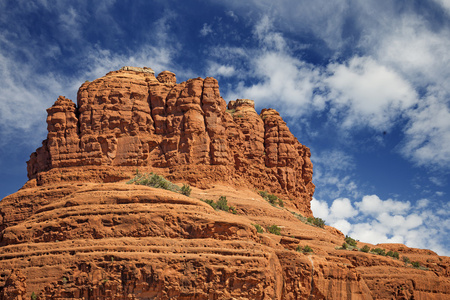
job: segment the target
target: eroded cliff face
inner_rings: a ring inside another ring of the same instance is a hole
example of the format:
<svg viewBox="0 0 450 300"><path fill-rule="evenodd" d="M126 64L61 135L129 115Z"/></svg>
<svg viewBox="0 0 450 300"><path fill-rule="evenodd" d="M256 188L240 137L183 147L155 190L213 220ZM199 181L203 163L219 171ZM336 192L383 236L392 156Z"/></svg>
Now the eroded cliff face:
<svg viewBox="0 0 450 300"><path fill-rule="evenodd" d="M28 175L30 179L36 179L39 186L60 180L115 181L123 179L127 176L111 174L111 170L144 170L156 168L173 180L185 180L193 185L202 187L214 182L227 182L245 186L249 184L255 188L286 196L299 209L306 215L312 215L309 204L315 189L312 180L312 166L309 149L298 142L277 112L271 109L263 110L259 116L255 109L253 100L239 99L227 105L220 95L218 81L213 78L194 78L176 85L176 75L166 70L156 77L150 68L124 67L92 82L86 82L79 88L77 105L67 98L60 96L53 106L47 110L48 137L28 161ZM85 171L75 168L84 167Z"/></svg>
<svg viewBox="0 0 450 300"><path fill-rule="evenodd" d="M258 115L251 100L241 99L226 104L220 96L217 80L199 78L176 84L175 74L165 71L155 77L151 69L126 67L84 85L79 89L77 105L61 96L48 111L48 137L28 162L29 180L22 189L0 201L0 300L43 299L357 299L448 299L450 295L450 259L428 250L413 249L397 244L368 245L398 252L400 259L356 251L339 249L345 240L343 234L330 226L321 228L305 223L305 216L312 215L309 205L314 189L309 149L298 142L275 109L265 109ZM187 182L194 185L189 197L170 191L126 183L137 170L162 174L180 184ZM200 199L217 200L224 195L236 212L216 210ZM287 203L284 207L272 205L258 194L256 189L276 193ZM404 262L404 257L421 264L419 269ZM278 226L279 235L269 232L274 225ZM313 252L299 251L309 246Z"/></svg>

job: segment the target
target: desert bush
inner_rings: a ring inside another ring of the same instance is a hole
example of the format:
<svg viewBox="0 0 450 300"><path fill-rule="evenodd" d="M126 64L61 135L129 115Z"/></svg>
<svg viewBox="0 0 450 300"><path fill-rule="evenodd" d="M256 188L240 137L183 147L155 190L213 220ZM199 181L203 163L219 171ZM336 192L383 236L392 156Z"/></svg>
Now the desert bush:
<svg viewBox="0 0 450 300"><path fill-rule="evenodd" d="M315 226L322 228L325 226L325 221L323 219L319 218L312 217L308 217L307 220L307 222Z"/></svg>
<svg viewBox="0 0 450 300"><path fill-rule="evenodd" d="M296 249L297 252L309 253L313 253L314 252L312 248L310 246L306 245L302 248L299 244Z"/></svg>
<svg viewBox="0 0 450 300"><path fill-rule="evenodd" d="M228 206L228 202L227 201L226 196L220 196L216 203L214 200L206 199L199 199L202 201L208 204L216 210L222 210L228 212L230 212L234 214L237 214L236 208L232 206Z"/></svg>
<svg viewBox="0 0 450 300"><path fill-rule="evenodd" d="M190 196L192 190L190 186L186 184L183 184L182 189L181 187L181 192L183 195Z"/></svg>
<svg viewBox="0 0 450 300"><path fill-rule="evenodd" d="M306 245L303 247L303 252L310 253L314 252L313 251L313 250L310 246Z"/></svg>
<svg viewBox="0 0 450 300"><path fill-rule="evenodd" d="M387 256L394 258L398 258L397 259L399 258L399 254L398 252L394 252L390 250L386 253L386 257Z"/></svg>
<svg viewBox="0 0 450 300"><path fill-rule="evenodd" d="M273 194L269 194L268 192L264 191L259 191L260 196L262 197L271 204L275 206L278 205L282 207L284 207L284 203L282 199Z"/></svg>
<svg viewBox="0 0 450 300"><path fill-rule="evenodd" d="M256 229L258 233L263 233L264 231L262 227L258 224L252 224Z"/></svg>
<svg viewBox="0 0 450 300"><path fill-rule="evenodd" d="M281 228L276 225L272 225L268 227L267 230L269 232L276 235L281 235Z"/></svg>
<svg viewBox="0 0 450 300"><path fill-rule="evenodd" d="M370 251L374 253L382 256L386 256L385 250L380 248L375 248Z"/></svg>
<svg viewBox="0 0 450 300"><path fill-rule="evenodd" d="M408 257L404 256L402 257L403 263L404 261L406 265L407 264L410 263L410 259Z"/></svg>
<svg viewBox="0 0 450 300"><path fill-rule="evenodd" d="M181 188L163 177L154 173L147 174L143 173L137 173L135 177L126 183L131 184L145 185L151 187L164 189L179 193L181 192Z"/></svg>
<svg viewBox="0 0 450 300"><path fill-rule="evenodd" d="M359 250L366 253L370 251L370 247L367 245L365 245Z"/></svg>
<svg viewBox="0 0 450 300"><path fill-rule="evenodd" d="M418 262L411 262L412 266L415 268L420 268L420 263Z"/></svg>
<svg viewBox="0 0 450 300"><path fill-rule="evenodd" d="M357 246L357 242L352 238L350 236L346 235L345 240L346 243L351 246L355 247Z"/></svg>
<svg viewBox="0 0 450 300"><path fill-rule="evenodd" d="M342 245L342 249L346 249L344 250L348 249L349 246L348 245L345 241Z"/></svg>
<svg viewBox="0 0 450 300"><path fill-rule="evenodd" d="M32 292L31 297L32 300L36 300L37 298L37 294L36 296L35 292Z"/></svg>
<svg viewBox="0 0 450 300"><path fill-rule="evenodd" d="M226 197L224 196L220 196L218 201L217 202L217 207L219 210L228 211L229 211L229 208Z"/></svg>

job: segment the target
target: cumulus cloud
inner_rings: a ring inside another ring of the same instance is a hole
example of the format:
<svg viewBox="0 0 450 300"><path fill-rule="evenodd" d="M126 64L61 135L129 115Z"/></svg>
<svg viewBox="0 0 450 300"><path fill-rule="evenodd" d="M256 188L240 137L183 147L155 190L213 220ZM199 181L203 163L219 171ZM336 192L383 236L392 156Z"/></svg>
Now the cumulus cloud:
<svg viewBox="0 0 450 300"><path fill-rule="evenodd" d="M347 1L316 1L306 5L304 1L284 1L282 5L275 5L270 1L229 1L225 6L242 15L251 6L256 13L247 15L254 19L253 33L260 47L248 57L249 67L245 72L250 76L254 74L258 82L249 84L242 82L235 89L236 93L246 94L246 97L257 99L266 105L275 99L279 110L284 114L300 117L313 113L328 111L330 120L334 120L344 130L354 131L366 127L379 131L389 130L396 126L405 134L405 139L398 148L404 157L418 164L448 169L450 165L450 133L449 126L450 88L447 83L450 76L450 27L446 21L439 18L431 19L426 16L438 13L436 5L426 5L420 10L412 3L405 3L402 10L391 1L351 3ZM296 48L286 36L291 35L311 36L327 45L322 50L331 63L319 66L312 65L291 51ZM433 0L450 14L448 0ZM279 64L271 64L271 60L278 60Z"/></svg>
<svg viewBox="0 0 450 300"><path fill-rule="evenodd" d="M330 91L328 97L338 108L340 106L348 108L347 113L343 122L343 126L350 129L356 125L362 125L366 124L373 128L385 130L391 126L393 121L401 113L409 108L417 102L416 93L410 84L394 71L378 63L373 59L369 57L354 57L345 64L334 63L327 66L327 71L331 74L323 79Z"/></svg>
<svg viewBox="0 0 450 300"><path fill-rule="evenodd" d="M385 212L392 213L404 213L409 210L411 205L409 201L405 202L392 200L393 199L382 200L376 195L367 195L369 196L364 196L360 202L356 202L355 204L363 214L377 216Z"/></svg>
<svg viewBox="0 0 450 300"><path fill-rule="evenodd" d="M374 244L383 243L403 243L410 247L414 247L434 250L442 255L448 255L449 251L445 246L448 242L447 233L450 228L449 211L445 209L437 209L430 207L428 199L422 199L413 207L409 201L405 202L391 199L383 200L376 195L367 195L362 197L362 201L352 202L347 198L339 198L334 200L330 207L326 202L314 198L311 202L311 208L315 216L324 219L328 224L341 230L344 234L349 235L358 240ZM450 208L450 204L445 204L446 208Z"/></svg>

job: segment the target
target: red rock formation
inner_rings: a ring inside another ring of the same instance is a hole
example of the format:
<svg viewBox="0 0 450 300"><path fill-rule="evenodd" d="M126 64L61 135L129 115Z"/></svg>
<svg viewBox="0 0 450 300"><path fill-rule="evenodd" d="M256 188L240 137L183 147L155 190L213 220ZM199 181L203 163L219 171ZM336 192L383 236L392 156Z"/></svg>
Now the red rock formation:
<svg viewBox="0 0 450 300"><path fill-rule="evenodd" d="M77 105L61 96L48 111L48 137L28 162L29 180L22 189L0 201L0 300L21 299L322 299L448 299L450 294L450 257L440 257L430 250L413 249L397 244L368 245L398 252L400 259L357 251L339 250L345 236L333 227L319 228L306 223L302 215L310 215L309 202L314 191L309 149L298 142L277 112L271 109L256 113L253 101L241 98L226 105L220 95L217 80L196 78L177 85L174 73L164 71L155 78L152 69L125 67L80 87ZM177 193L123 182L132 177L137 168L142 171L155 171L180 182L188 181L196 186L189 197ZM275 193L293 201L285 207L272 206L256 192L255 188ZM216 199L224 195L237 214L215 210L200 199ZM404 256L421 265L418 269L403 261ZM280 235L269 233L268 227L278 225ZM302 252L306 245L313 249L312 253Z"/></svg>
<svg viewBox="0 0 450 300"><path fill-rule="evenodd" d="M304 215L311 215L310 204L314 190L309 149L298 142L275 110L263 110L261 115L256 114L253 100L240 99L229 103L227 111L225 101L221 98L217 80L210 77L205 79L195 78L176 85L175 74L165 70L156 77L150 68L124 67L92 82L86 82L80 87L76 106L68 99L60 97L48 111L48 136L42 147L32 154L28 166L29 179L36 179L39 186L55 180L55 173L68 172L67 167L82 167L95 166L106 167L102 173L109 172L110 166L127 171L137 167L146 168L160 168L162 173L170 174L172 179L187 180L193 185L204 186L203 182L228 182L244 186L251 183L255 188L286 196ZM112 181L111 176L100 175L98 179ZM95 175L91 174L87 180L92 181ZM80 170L72 169L79 175ZM75 180L83 180L77 175ZM70 180L71 176L61 177Z"/></svg>
<svg viewBox="0 0 450 300"><path fill-rule="evenodd" d="M396 250L421 264L420 270L405 264L402 260L356 251L336 250L343 242L344 236L334 230L322 229L305 224L289 210L272 206L253 191L216 185L213 189L195 189L190 197L159 189L121 183L66 183L22 189L0 201L0 215L4 216L0 229L0 300L28 298L34 293L41 299L143 299L147 298L166 299L348 299L445 299L450 293L450 259L427 251L386 244L376 246ZM198 198L217 199L219 195L226 195L230 205L236 207L237 215L212 209ZM265 232L257 233L253 224L259 224L263 229L276 223L281 229L281 236ZM307 245L315 251L309 255L295 250Z"/></svg>

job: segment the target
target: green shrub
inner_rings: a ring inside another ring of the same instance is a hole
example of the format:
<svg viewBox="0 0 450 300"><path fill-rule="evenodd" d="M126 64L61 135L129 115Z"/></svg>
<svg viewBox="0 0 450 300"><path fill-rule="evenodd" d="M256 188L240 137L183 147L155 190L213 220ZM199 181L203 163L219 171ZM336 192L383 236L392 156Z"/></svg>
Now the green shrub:
<svg viewBox="0 0 450 300"><path fill-rule="evenodd" d="M346 235L345 240L345 242L349 245L353 247L356 247L357 246L357 242L352 238L350 236Z"/></svg>
<svg viewBox="0 0 450 300"><path fill-rule="evenodd" d="M216 203L212 200L206 199L199 199L202 201L208 204L216 210L222 210L228 212L230 212L234 214L237 214L236 208L232 206L228 206L227 200L225 196L220 196Z"/></svg>
<svg viewBox="0 0 450 300"><path fill-rule="evenodd" d="M199 199L202 201L208 204L215 209L217 209L217 204L213 201L215 200L205 199Z"/></svg>
<svg viewBox="0 0 450 300"><path fill-rule="evenodd" d="M268 192L264 191L259 191L260 196L262 197L271 204L275 206L278 205L282 207L284 207L284 203L282 199L273 194L269 194Z"/></svg>
<svg viewBox="0 0 450 300"><path fill-rule="evenodd" d="M420 263L418 262L411 262L412 266L415 268L420 268Z"/></svg>
<svg viewBox="0 0 450 300"><path fill-rule="evenodd" d="M276 225L272 225L268 227L267 230L269 232L276 235L281 235L281 228Z"/></svg>
<svg viewBox="0 0 450 300"><path fill-rule="evenodd" d="M359 250L366 253L370 251L370 247L367 245L365 245Z"/></svg>
<svg viewBox="0 0 450 300"><path fill-rule="evenodd" d="M313 250L310 246L306 245L303 247L303 252L310 253L314 252Z"/></svg>
<svg viewBox="0 0 450 300"><path fill-rule="evenodd" d="M325 226L325 221L323 219L319 218L312 217L308 217L307 220L307 222L315 226L322 228Z"/></svg>
<svg viewBox="0 0 450 300"><path fill-rule="evenodd" d="M397 259L399 258L399 254L398 252L394 252L390 250L386 253L386 256L393 257L393 258L397 258Z"/></svg>
<svg viewBox="0 0 450 300"><path fill-rule="evenodd" d="M297 252L309 253L313 253L314 252L312 248L310 246L306 245L302 248L299 244L296 249Z"/></svg>
<svg viewBox="0 0 450 300"><path fill-rule="evenodd" d="M404 256L402 257L403 263L404 261L406 265L407 264L410 263L410 259L408 257Z"/></svg>
<svg viewBox="0 0 450 300"><path fill-rule="evenodd" d="M262 227L258 224L252 224L256 229L258 233L263 233L264 231Z"/></svg>
<svg viewBox="0 0 450 300"><path fill-rule="evenodd" d="M181 192L183 195L190 196L192 190L190 186L186 184L183 184L182 189L181 187Z"/></svg>
<svg viewBox="0 0 450 300"><path fill-rule="evenodd" d="M270 204L275 205L278 203L278 197L272 194L269 194L268 196L268 200Z"/></svg>
<svg viewBox="0 0 450 300"><path fill-rule="evenodd" d="M228 211L229 211L229 208L226 197L224 196L220 196L218 201L217 202L217 207L219 210Z"/></svg>
<svg viewBox="0 0 450 300"><path fill-rule="evenodd" d="M31 297L32 300L36 300L37 298L37 294L36 296L35 292L32 292Z"/></svg>
<svg viewBox="0 0 450 300"><path fill-rule="evenodd" d="M374 248L376 249L372 249L371 252L372 252L379 255L384 256L386 256L385 250L380 248Z"/></svg>
<svg viewBox="0 0 450 300"><path fill-rule="evenodd" d="M348 245L345 241L342 245L342 249L346 249L344 250L348 249L349 246Z"/></svg>
<svg viewBox="0 0 450 300"><path fill-rule="evenodd" d="M154 173L146 174L137 173L135 177L126 183L131 184L135 183L133 184L143 185L156 188L160 188L180 193L181 192L181 188L174 184L169 181L162 176L158 175Z"/></svg>

